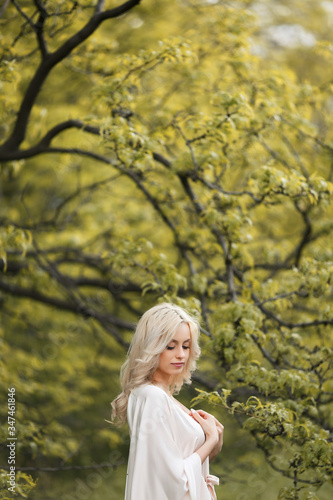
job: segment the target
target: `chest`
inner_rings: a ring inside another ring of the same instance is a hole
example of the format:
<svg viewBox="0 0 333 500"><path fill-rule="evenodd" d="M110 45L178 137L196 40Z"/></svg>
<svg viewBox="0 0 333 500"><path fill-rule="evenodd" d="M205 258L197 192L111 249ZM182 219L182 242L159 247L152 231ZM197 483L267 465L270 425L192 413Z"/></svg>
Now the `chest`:
<svg viewBox="0 0 333 500"><path fill-rule="evenodd" d="M176 404L172 404L171 410L173 427L175 435L175 441L178 443L181 454L185 457L195 452L205 441L205 435L200 425L189 415Z"/></svg>

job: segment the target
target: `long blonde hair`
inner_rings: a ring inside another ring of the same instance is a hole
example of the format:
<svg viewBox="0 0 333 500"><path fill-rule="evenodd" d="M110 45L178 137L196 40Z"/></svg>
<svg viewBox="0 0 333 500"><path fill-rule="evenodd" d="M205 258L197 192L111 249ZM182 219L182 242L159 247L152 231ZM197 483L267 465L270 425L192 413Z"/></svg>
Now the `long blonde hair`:
<svg viewBox="0 0 333 500"><path fill-rule="evenodd" d="M159 356L171 341L178 327L183 323L188 324L191 335L190 352L188 360L182 372L173 379L170 388L171 392L178 392L184 383L191 383L191 373L195 370L196 360L200 354L200 349L198 343L200 324L182 308L170 303L163 303L153 307L145 312L139 321L127 354L127 358L120 371L120 379L122 391L111 403L112 408L111 421L121 426L126 420L127 406L130 391L136 387L151 382L159 363Z"/></svg>

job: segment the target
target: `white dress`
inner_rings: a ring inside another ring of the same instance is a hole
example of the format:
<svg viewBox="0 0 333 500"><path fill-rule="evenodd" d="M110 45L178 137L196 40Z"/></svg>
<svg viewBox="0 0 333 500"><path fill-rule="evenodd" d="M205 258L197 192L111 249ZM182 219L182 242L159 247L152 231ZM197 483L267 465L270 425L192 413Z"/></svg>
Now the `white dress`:
<svg viewBox="0 0 333 500"><path fill-rule="evenodd" d="M209 500L216 499L213 485L218 483L218 478L209 474L209 457L202 465L200 456L195 452L205 441L205 435L200 425L181 408L163 389L147 383L131 391L128 402L127 415L130 431L131 441L129 455L125 495L125 500Z"/></svg>

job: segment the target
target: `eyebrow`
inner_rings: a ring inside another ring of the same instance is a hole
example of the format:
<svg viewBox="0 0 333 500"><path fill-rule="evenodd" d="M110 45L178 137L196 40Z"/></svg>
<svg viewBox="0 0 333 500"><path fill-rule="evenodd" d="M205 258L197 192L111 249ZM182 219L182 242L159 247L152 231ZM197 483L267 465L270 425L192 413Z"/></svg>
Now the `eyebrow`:
<svg viewBox="0 0 333 500"><path fill-rule="evenodd" d="M173 342L177 344L180 342L174 339L173 338L170 342L170 343ZM182 342L183 344L187 342L191 341L191 338L188 339Z"/></svg>

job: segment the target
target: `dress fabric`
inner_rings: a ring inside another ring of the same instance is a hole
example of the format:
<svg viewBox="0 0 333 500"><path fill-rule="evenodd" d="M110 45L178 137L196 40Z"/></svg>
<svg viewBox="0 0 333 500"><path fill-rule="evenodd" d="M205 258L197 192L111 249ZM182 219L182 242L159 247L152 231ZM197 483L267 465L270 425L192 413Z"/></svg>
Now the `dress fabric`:
<svg viewBox="0 0 333 500"><path fill-rule="evenodd" d="M125 500L216 500L214 485L218 483L218 478L209 474L209 457L202 465L200 457L195 451L205 442L205 435L200 425L182 409L178 405L163 389L150 384L146 384L132 390L128 401L127 416L131 437L125 494Z"/></svg>

